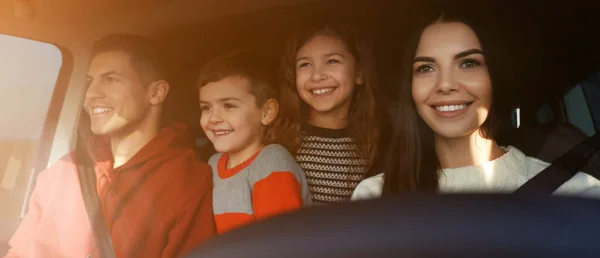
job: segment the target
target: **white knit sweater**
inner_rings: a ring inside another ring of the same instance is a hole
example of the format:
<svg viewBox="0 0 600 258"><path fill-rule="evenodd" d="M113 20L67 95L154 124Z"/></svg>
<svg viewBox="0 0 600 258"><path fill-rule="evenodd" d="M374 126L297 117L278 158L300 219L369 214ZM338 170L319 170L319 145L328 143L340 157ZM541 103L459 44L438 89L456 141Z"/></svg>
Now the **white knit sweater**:
<svg viewBox="0 0 600 258"><path fill-rule="evenodd" d="M479 165L457 168L443 169L439 181L440 192L445 193L467 193L471 192L486 193L494 192L499 193L505 193L514 191L538 173L547 167L549 163L530 157L525 156L525 154L516 148L510 146L506 148L507 152L499 158ZM579 196L596 198L600 198L600 181L593 177L593 176L580 172L556 190L554 194L561 195ZM357 187L353 193L352 200L370 199L380 197L382 192L383 178L383 174L377 175L363 180Z"/></svg>

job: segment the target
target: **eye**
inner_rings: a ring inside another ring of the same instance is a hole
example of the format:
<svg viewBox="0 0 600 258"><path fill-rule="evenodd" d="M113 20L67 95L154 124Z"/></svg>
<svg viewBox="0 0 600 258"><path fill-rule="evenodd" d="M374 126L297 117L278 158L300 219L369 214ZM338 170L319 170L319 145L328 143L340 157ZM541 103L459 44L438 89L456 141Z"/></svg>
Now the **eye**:
<svg viewBox="0 0 600 258"><path fill-rule="evenodd" d="M418 66L415 70L416 73L426 73L433 72L434 70L434 68L430 65L420 65L422 66Z"/></svg>
<svg viewBox="0 0 600 258"><path fill-rule="evenodd" d="M327 62L327 64L335 64L340 63L340 61L336 59L329 59Z"/></svg>
<svg viewBox="0 0 600 258"><path fill-rule="evenodd" d="M103 80L105 83L115 83L121 81L117 78L112 76L107 76L109 77L104 77Z"/></svg>
<svg viewBox="0 0 600 258"><path fill-rule="evenodd" d="M236 108L236 106L232 104L228 103L225 103L224 106L225 109L229 109Z"/></svg>
<svg viewBox="0 0 600 258"><path fill-rule="evenodd" d="M211 109L210 106L206 105L203 105L200 107L202 112L209 111Z"/></svg>
<svg viewBox="0 0 600 258"><path fill-rule="evenodd" d="M463 68L467 68L480 66L481 64L480 62L474 59L465 59L465 60L461 62L460 67Z"/></svg>
<svg viewBox="0 0 600 258"><path fill-rule="evenodd" d="M298 69L301 68L313 66L309 63L307 62L303 62L298 64Z"/></svg>

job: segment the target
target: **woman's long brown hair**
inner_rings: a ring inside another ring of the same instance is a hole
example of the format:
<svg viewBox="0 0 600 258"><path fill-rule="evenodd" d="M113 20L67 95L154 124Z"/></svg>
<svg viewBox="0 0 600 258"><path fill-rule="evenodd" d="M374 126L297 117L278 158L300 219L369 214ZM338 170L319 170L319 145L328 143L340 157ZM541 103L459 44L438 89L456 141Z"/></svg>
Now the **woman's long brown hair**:
<svg viewBox="0 0 600 258"><path fill-rule="evenodd" d="M353 56L357 62L357 70L362 71L365 81L364 85L357 85L354 89L349 116L349 131L357 146L357 152L362 156L366 158L368 162L368 172L364 175L365 177L375 172L370 169L374 163L380 151L380 139L382 128L382 124L385 114L381 105L381 99L377 77L374 69L373 56L370 45L367 42L351 25L329 22L324 24L306 29L296 34L287 41L285 49L285 53L282 62L282 66L284 70L282 74L283 83L296 93L296 56L299 49L308 41L314 37L321 34L334 35L344 42L348 50ZM302 121L307 121L310 107L302 101L299 101L300 113Z"/></svg>

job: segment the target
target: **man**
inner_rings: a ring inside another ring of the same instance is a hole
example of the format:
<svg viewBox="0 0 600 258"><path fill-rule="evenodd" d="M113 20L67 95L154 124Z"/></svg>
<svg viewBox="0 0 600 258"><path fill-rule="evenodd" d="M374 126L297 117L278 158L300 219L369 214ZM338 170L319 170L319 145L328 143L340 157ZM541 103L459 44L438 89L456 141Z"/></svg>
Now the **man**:
<svg viewBox="0 0 600 258"><path fill-rule="evenodd" d="M214 234L210 167L197 159L185 125L177 123L168 123L162 118L163 104L170 88L156 48L146 39L138 36L117 34L107 36L95 43L87 78L88 88L85 95L84 107L89 115L89 124L82 124L82 129L91 129L92 136L85 140L81 133L78 140L85 143L72 154L62 159L39 176L30 203L30 210L10 242L11 248L7 257L82 257L98 255L95 245L94 238L82 196L78 174L83 175L95 174L97 191L107 228L110 233L116 257L175 257L183 255Z"/></svg>

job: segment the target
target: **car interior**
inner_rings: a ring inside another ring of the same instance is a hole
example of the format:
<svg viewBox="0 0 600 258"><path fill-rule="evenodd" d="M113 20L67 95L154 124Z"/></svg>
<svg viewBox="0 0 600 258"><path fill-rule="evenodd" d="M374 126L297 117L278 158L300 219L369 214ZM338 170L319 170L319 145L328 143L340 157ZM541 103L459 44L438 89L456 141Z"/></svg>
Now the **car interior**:
<svg viewBox="0 0 600 258"><path fill-rule="evenodd" d="M0 254L6 253L9 240L26 210L26 203L35 184L36 175L74 148L76 127L85 90L85 77L90 56L89 51L94 41L110 33L131 33L148 36L155 40L166 54L172 85L168 114L173 119L186 122L193 130L199 155L205 160L215 152L199 126L200 112L195 84L199 70L206 61L220 54L242 49L250 49L276 60L281 56L285 39L295 30L307 24L332 19L345 20L364 30L373 42L378 73L390 114L398 100L396 83L401 55L411 35L415 19L445 5L452 5L477 12L489 12L500 19L507 33L506 39L513 56L513 67L516 84L511 86L514 111L512 119L514 129L499 139L500 143L517 147L529 155L550 163L584 139L595 134L600 128L600 38L597 33L600 23L597 19L598 4L593 1L554 1L532 0L517 1L435 0L416 1L402 0L217 0L111 0L105 1L45 0L0 0L0 53L17 53L13 60L21 60L29 65L22 67L19 81L1 80L8 75L1 70L16 64L0 59L1 107L17 115L0 117L4 118L0 138ZM582 170L593 175L600 176L600 154L597 154ZM32 50L16 51L17 46L31 46ZM47 49L39 54L36 49ZM44 59L53 59L48 65Z"/></svg>

